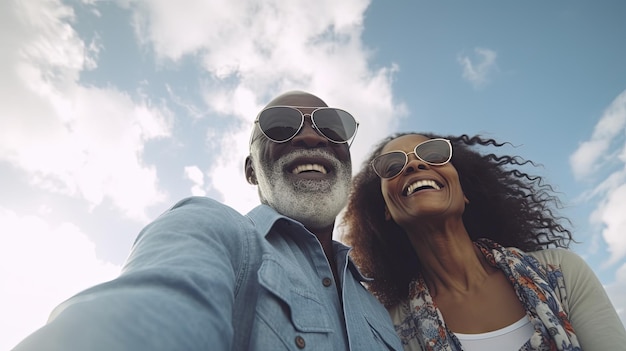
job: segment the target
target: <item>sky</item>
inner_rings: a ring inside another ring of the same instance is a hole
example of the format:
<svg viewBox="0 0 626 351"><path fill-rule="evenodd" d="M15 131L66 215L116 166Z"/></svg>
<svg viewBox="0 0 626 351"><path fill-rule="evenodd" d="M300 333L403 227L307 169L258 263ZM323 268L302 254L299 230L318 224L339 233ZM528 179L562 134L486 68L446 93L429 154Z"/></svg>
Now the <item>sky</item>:
<svg viewBox="0 0 626 351"><path fill-rule="evenodd" d="M361 122L352 150L355 173L375 142L396 131L434 132L440 134L479 134L511 143L503 152L519 155L541 165L530 170L555 186L564 204L560 214L570 218L576 243L571 248L585 259L603 284L621 318L626 324L626 40L626 3L619 0L494 1L344 0L295 1L209 0L3 0L0 5L0 225L0 349L8 349L44 323L53 307L82 289L116 277L140 229L182 198L194 195L213 197L244 213L258 204L256 189L244 180L243 167L252 123L260 109L274 96L289 90L304 90L323 98L328 105L348 110Z"/></svg>

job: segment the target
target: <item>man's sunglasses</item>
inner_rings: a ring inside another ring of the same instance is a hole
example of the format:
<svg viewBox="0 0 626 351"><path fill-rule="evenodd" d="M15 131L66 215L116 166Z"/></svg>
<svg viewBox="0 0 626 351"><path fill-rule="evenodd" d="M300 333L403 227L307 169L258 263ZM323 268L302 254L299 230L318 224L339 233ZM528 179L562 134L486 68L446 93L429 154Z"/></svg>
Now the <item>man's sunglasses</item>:
<svg viewBox="0 0 626 351"><path fill-rule="evenodd" d="M381 178L386 179L390 179L395 177L402 173L409 161L409 154L414 154L420 160L430 165L440 166L449 162L452 156L452 146L450 141L446 139L438 138L425 141L416 145L413 152L407 153L403 151L392 151L378 156L372 160L371 164L376 174Z"/></svg>
<svg viewBox="0 0 626 351"><path fill-rule="evenodd" d="M262 133L269 139L277 143L283 143L289 141L297 135L304 125L305 116L309 115L311 119L313 128L328 140L334 143L345 143L354 137L358 128L358 123L351 114L341 109L328 107L322 107L316 108L310 113L303 113L297 108L313 108L315 107L285 106L271 106L261 111L258 115L255 121L259 126Z"/></svg>

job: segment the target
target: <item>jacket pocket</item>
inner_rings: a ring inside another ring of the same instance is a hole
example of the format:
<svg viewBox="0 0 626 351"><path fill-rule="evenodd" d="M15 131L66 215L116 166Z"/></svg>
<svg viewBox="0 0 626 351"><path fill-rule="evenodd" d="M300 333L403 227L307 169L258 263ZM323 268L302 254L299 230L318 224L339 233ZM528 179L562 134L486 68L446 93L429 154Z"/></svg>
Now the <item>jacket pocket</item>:
<svg viewBox="0 0 626 351"><path fill-rule="evenodd" d="M331 327L327 309L316 295L311 283L302 279L302 273L296 269L287 269L271 258L265 258L258 272L258 281L261 287L258 292L255 308L255 322L252 327L249 349L254 350L328 350L333 349L332 342L333 331Z"/></svg>
<svg viewBox="0 0 626 351"><path fill-rule="evenodd" d="M278 322L286 317L297 331L327 333L332 331L327 315L326 309L314 292L314 288L310 287L311 283L300 278L297 273L288 271L273 259L265 259L258 273L259 283L269 294L263 301L259 301L257 312L263 314L265 319Z"/></svg>

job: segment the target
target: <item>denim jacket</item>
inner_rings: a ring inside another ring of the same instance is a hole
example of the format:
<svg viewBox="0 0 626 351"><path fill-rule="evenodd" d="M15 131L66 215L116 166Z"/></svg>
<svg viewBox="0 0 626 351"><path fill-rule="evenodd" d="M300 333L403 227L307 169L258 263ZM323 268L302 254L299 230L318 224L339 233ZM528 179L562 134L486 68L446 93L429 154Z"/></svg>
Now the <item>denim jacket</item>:
<svg viewBox="0 0 626 351"><path fill-rule="evenodd" d="M349 248L335 241L334 248L341 286L339 294L328 262L317 238L297 222L282 216L268 206L260 205L245 216L226 206L208 198L192 197L181 201L142 230L119 277L81 292L56 308L46 325L19 344L15 350L322 350L402 350L401 345L387 312L361 284L366 280L348 257Z"/></svg>

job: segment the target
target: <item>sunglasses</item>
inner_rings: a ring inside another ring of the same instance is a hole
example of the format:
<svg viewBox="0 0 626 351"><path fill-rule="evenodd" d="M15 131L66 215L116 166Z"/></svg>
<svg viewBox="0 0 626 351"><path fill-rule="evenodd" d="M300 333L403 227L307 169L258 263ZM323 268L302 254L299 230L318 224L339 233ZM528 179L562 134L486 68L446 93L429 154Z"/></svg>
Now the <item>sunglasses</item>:
<svg viewBox="0 0 626 351"><path fill-rule="evenodd" d="M310 116L313 128L320 134L333 143L345 143L354 137L358 128L358 123L351 114L341 109L328 107L322 107L316 108L310 113L303 113L297 108L313 108L315 107L285 106L271 106L261 111L258 115L255 121L259 126L262 133L270 140L277 143L283 143L288 141L295 137L300 131L304 124L305 116Z"/></svg>
<svg viewBox="0 0 626 351"><path fill-rule="evenodd" d="M441 138L436 138L425 141L416 145L413 152L406 153L403 151L392 151L378 156L372 160L371 164L376 174L381 178L386 179L390 179L395 177L402 173L409 161L408 155L412 153L420 160L430 165L440 166L450 162L452 155L452 146L449 140Z"/></svg>

